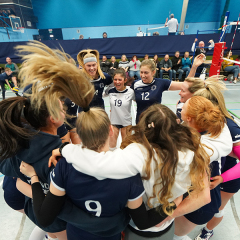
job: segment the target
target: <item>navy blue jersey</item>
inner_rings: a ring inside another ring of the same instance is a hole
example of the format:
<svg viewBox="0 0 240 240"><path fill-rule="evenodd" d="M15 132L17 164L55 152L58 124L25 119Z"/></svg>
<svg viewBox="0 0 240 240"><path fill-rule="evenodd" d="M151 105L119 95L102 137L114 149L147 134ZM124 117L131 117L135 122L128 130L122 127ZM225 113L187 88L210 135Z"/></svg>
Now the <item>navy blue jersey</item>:
<svg viewBox="0 0 240 240"><path fill-rule="evenodd" d="M5 82L5 80L7 80L11 79L12 75L13 74L7 75L6 72L5 72L1 74L0 75L0 81Z"/></svg>
<svg viewBox="0 0 240 240"><path fill-rule="evenodd" d="M150 106L156 103L161 103L162 99L162 92L168 90L172 82L166 79L155 79L149 84L144 83L142 80L135 81L132 86L133 89L135 93L135 98L137 105L137 111L136 122L138 122L140 114Z"/></svg>
<svg viewBox="0 0 240 240"><path fill-rule="evenodd" d="M141 178L139 174L133 177L128 178L119 180L107 179L102 180L98 180L93 177L82 173L76 170L72 165L67 163L63 157L58 163L55 169L51 173L51 180L53 185L58 189L62 191L66 191L66 193L73 203L75 205L80 208L84 211L98 217L107 217L112 216L116 214L125 208L127 201L135 200L143 194L144 190ZM87 233L77 228L78 236L82 236L84 240ZM93 238L85 238L88 239L95 239L93 235ZM72 230L74 227L70 225Z"/></svg>
<svg viewBox="0 0 240 240"><path fill-rule="evenodd" d="M228 118L226 118L227 122L227 125L231 134L233 143L237 143L240 142L240 128L232 119ZM239 178L228 182L226 182L221 184L221 190L225 192L232 193L236 193L240 188L240 180ZM226 156L225 158L221 158L222 168L222 173L226 171L231 168L237 164L237 159L234 158L230 156Z"/></svg>
<svg viewBox="0 0 240 240"><path fill-rule="evenodd" d="M112 82L112 77L107 74L108 73L103 73L106 78L104 79L103 80L100 76L98 79L92 80L91 81L93 84L95 89L95 93L93 99L90 104L89 106L92 107L100 107L104 109L105 109L104 102L103 98L102 97L104 89L104 87L111 84ZM80 106L78 110L80 113L82 110L82 108Z"/></svg>
<svg viewBox="0 0 240 240"><path fill-rule="evenodd" d="M67 123L66 125L65 123L67 130L71 130L71 129L76 127L77 114L78 110L78 105L77 105L68 98L66 98L64 102L64 103L67 107L66 113L71 116L71 118L67 118L67 122L71 125L70 127Z"/></svg>

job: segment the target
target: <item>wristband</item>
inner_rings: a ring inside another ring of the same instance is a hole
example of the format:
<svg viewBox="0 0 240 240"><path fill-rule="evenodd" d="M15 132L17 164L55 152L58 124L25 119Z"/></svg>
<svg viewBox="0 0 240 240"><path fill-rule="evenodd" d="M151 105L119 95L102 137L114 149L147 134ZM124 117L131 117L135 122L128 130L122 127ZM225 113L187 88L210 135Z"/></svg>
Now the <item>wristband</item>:
<svg viewBox="0 0 240 240"><path fill-rule="evenodd" d="M63 147L69 144L69 142L65 142L60 146L59 151L62 157L62 151Z"/></svg>

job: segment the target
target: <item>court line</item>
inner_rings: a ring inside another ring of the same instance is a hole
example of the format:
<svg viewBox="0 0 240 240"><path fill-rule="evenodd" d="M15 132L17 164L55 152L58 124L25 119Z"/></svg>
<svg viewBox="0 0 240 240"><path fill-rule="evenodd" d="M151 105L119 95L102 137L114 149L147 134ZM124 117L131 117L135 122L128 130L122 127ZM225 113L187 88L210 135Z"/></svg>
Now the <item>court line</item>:
<svg viewBox="0 0 240 240"><path fill-rule="evenodd" d="M234 200L234 195L230 200L232 211L237 225L240 231L240 220L238 216Z"/></svg>
<svg viewBox="0 0 240 240"><path fill-rule="evenodd" d="M20 240L20 238L22 234L24 225L26 218L26 214L23 214L20 225L18 232L16 236L15 240Z"/></svg>

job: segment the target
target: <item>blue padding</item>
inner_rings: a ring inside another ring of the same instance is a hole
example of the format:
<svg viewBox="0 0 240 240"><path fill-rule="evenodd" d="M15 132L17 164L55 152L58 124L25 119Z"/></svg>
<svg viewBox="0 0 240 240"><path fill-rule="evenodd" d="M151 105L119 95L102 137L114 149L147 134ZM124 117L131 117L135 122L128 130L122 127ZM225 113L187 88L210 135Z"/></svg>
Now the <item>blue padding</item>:
<svg viewBox="0 0 240 240"><path fill-rule="evenodd" d="M122 54L126 54L129 59L135 54L140 58L147 54L151 57L156 53L160 57L164 56L165 54L169 54L170 56L174 56L175 51L180 51L181 57L185 51L189 51L192 56L191 49L192 45L196 36L195 34L191 35L161 36L139 37L107 38L109 39L93 39L71 40L53 40L43 41L43 43L52 48L59 48L60 44L62 46L66 53L70 54L74 59L76 59L78 52L82 50L87 48L96 49L99 51L101 56L106 54L109 59L113 54L116 58L120 58ZM6 57L10 57L14 63L20 63L21 59L14 54L14 46L21 44L25 44L28 42L9 42L5 43L1 43L0 54L0 63L6 63ZM218 42L220 34L200 34L199 37L199 41L204 41L206 46L209 46L208 40L212 39L216 42ZM240 55L240 34L236 34L235 39L232 50L234 55ZM227 34L225 39L226 45L229 50L233 37L233 33ZM212 55L213 51L209 51L207 55Z"/></svg>

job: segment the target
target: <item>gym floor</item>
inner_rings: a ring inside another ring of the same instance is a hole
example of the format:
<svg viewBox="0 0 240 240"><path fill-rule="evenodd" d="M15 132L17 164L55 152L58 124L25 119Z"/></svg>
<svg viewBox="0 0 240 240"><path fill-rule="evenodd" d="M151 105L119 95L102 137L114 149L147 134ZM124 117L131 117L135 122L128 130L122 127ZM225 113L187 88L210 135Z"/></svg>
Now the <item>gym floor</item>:
<svg viewBox="0 0 240 240"><path fill-rule="evenodd" d="M11 209L5 202L3 196L2 184L4 176L0 172L0 210L1 208L0 217L0 239L19 240L27 240L29 236L35 225L24 215L18 212ZM216 228L213 235L212 240L221 240L240 239L240 192L237 192L229 202L225 209L225 214L222 222ZM226 84L228 89L224 94L227 109L231 111L235 116L240 116L240 103L239 95L240 91L240 83L238 82L237 84L229 83ZM176 104L179 99L178 91L168 91L163 94L163 99L162 103L169 107L169 108L175 112L176 108ZM195 238L202 226L198 226L188 235L193 239ZM110 108L108 98L104 98L105 102L106 110L109 113ZM132 109L132 114L134 120L136 105L134 102ZM6 97L10 97L15 96L12 92L8 91L7 90ZM240 117L237 120L240 126ZM118 145L120 145L120 137L119 139Z"/></svg>

